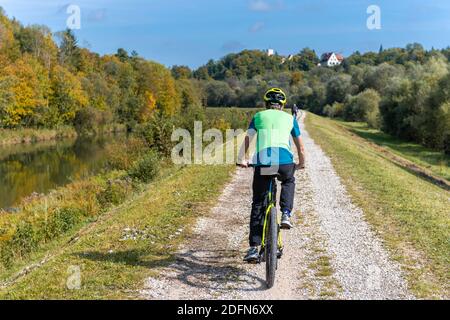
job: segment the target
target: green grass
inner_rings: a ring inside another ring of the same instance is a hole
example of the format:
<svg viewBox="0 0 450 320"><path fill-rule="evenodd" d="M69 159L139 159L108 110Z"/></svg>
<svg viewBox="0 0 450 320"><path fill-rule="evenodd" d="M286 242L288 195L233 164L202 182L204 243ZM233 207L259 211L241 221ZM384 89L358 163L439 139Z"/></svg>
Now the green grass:
<svg viewBox="0 0 450 320"><path fill-rule="evenodd" d="M77 241L69 241L71 235L53 244L55 256L47 263L15 281L12 285L0 289L0 298L9 299L123 299L136 298L145 278L156 274L155 268L166 265L173 261L173 254L177 246L189 232L189 227L195 218L206 213L217 198L224 184L228 181L234 166L188 166L190 167L168 169L164 176L149 184L145 191L105 214L96 221L88 223L78 234ZM67 281L71 275L70 266L75 266L81 269L81 288L77 290L67 289ZM135 230L138 239L126 239L123 237L129 233L128 229Z"/></svg>
<svg viewBox="0 0 450 320"><path fill-rule="evenodd" d="M319 256L315 262L309 265L309 269L314 269L316 272L316 276L319 277L325 277L332 276L334 272L331 266L330 258L329 257L324 255L325 256Z"/></svg>
<svg viewBox="0 0 450 320"><path fill-rule="evenodd" d="M374 146L361 139L355 139L340 123L308 113L306 120L308 132L330 157L337 172L341 177L354 202L364 210L367 219L385 242L393 258L399 261L406 274L410 288L419 298L449 297L450 269L450 193L442 188L410 172L379 153ZM418 152L413 156L417 159L424 159Z"/></svg>
<svg viewBox="0 0 450 320"><path fill-rule="evenodd" d="M366 123L358 122L349 122L339 121L338 123L359 136L386 148L390 151L399 156L403 157L416 164L429 170L434 174L449 181L450 181L450 156L442 152L427 148L415 143L397 139L376 129L369 128Z"/></svg>
<svg viewBox="0 0 450 320"><path fill-rule="evenodd" d="M77 181L52 191L48 194L29 199L24 199L18 206L19 211L14 213L0 213L0 282L19 269L28 264L35 254L47 251L54 241L78 230L85 224L95 220L111 207L125 201L128 195L138 190L141 186L127 178L124 172L112 171L106 174L102 174Z"/></svg>

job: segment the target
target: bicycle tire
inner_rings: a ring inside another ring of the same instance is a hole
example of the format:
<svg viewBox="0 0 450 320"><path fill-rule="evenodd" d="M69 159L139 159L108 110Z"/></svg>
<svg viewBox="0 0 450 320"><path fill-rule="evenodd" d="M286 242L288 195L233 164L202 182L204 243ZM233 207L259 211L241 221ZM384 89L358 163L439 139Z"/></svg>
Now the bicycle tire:
<svg viewBox="0 0 450 320"><path fill-rule="evenodd" d="M272 288L275 282L275 277L277 266L278 259L277 256L278 236L278 232L277 213L276 208L272 207L270 213L268 223L266 231L266 246L265 251L266 273L266 282L268 289Z"/></svg>

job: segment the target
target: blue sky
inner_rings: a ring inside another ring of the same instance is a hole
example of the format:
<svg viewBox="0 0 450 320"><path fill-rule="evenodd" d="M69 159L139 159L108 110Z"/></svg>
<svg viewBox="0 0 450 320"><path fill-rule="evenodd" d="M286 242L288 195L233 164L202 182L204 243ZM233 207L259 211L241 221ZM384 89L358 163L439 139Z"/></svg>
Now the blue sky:
<svg viewBox="0 0 450 320"><path fill-rule="evenodd" d="M0 4L10 17L15 17L25 24L45 24L55 31L64 30L68 16L66 9L71 3L81 7L81 29L76 31L80 44L102 54L113 53L121 46L129 51L136 50L140 55L167 65L184 64L196 68L211 59L217 59L228 53L248 49L262 49L273 48L281 54L297 53L302 47L310 47L318 52L335 51L348 55L355 51L377 51L381 43L386 48L405 45L412 42L422 43L426 48L443 48L450 45L450 0L405 0L401 1L373 0L339 0L174 0L61 0L0 0ZM366 27L367 7L374 4L381 8L381 30L370 30Z"/></svg>

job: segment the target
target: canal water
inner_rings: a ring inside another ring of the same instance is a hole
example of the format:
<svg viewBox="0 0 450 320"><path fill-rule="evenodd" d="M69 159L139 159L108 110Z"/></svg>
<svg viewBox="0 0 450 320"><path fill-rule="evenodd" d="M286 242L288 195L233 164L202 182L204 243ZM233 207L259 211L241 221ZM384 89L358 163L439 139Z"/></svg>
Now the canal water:
<svg viewBox="0 0 450 320"><path fill-rule="evenodd" d="M116 140L125 140L124 135L108 135L100 138L69 139L7 146L0 146L0 208L7 208L14 207L22 199L35 193L46 193L50 190L96 173L104 168L105 160L105 147L110 143Z"/></svg>

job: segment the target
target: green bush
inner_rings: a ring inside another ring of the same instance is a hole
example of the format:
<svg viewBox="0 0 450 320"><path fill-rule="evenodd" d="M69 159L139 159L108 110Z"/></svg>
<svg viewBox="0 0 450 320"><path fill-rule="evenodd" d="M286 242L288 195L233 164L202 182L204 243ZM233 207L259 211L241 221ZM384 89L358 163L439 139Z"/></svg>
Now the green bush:
<svg viewBox="0 0 450 320"><path fill-rule="evenodd" d="M10 240L7 246L7 250L11 250L12 254L10 255L16 257L21 257L33 251L38 245L39 241L38 236L39 236L35 229L32 223L28 221L22 221L17 227L15 232L13 236Z"/></svg>
<svg viewBox="0 0 450 320"><path fill-rule="evenodd" d="M11 267L14 260L14 256L13 252L10 247L2 246L0 248L0 257L1 261L0 262L0 266L2 266L5 268L9 268ZM2 269L1 267L0 270Z"/></svg>
<svg viewBox="0 0 450 320"><path fill-rule="evenodd" d="M51 240L60 235L71 230L75 226L81 222L83 217L86 216L86 212L78 208L66 207L57 209L55 213L51 216L45 224L44 231L44 236L45 240Z"/></svg>
<svg viewBox="0 0 450 320"><path fill-rule="evenodd" d="M132 186L131 181L127 180L119 179L114 180L108 180L106 188L97 195L97 198L100 204L103 208L108 207L112 204L117 205L121 203L125 200L127 196L132 190Z"/></svg>
<svg viewBox="0 0 450 320"><path fill-rule="evenodd" d="M76 130L79 135L93 135L97 133L102 131L104 127L111 124L113 117L113 113L109 110L102 111L91 107L81 109L76 112L73 124Z"/></svg>
<svg viewBox="0 0 450 320"><path fill-rule="evenodd" d="M375 128L379 128L380 124L380 115L379 106L381 98L377 91L371 89L367 89L355 96L347 96L343 113L344 119L348 121L364 121L368 123L371 127Z"/></svg>
<svg viewBox="0 0 450 320"><path fill-rule="evenodd" d="M111 170L129 170L135 161L149 149L146 143L143 139L135 137L131 137L125 142L121 141L107 145L105 151L106 165L106 169Z"/></svg>
<svg viewBox="0 0 450 320"><path fill-rule="evenodd" d="M344 108L344 104L342 103L335 102L332 106L328 105L327 104L324 108L324 112L328 117L335 118L339 118L343 116Z"/></svg>
<svg viewBox="0 0 450 320"><path fill-rule="evenodd" d="M129 176L135 179L146 183L154 179L158 173L160 165L160 161L158 153L154 150L150 150L143 158L137 161L129 171Z"/></svg>
<svg viewBox="0 0 450 320"><path fill-rule="evenodd" d="M70 230L82 221L83 217L87 215L86 212L78 208L66 207L57 209L46 218L42 217L36 220L31 219L22 221L16 226L10 237L5 240L0 242L0 263L6 267L10 266L14 259L22 258L27 255L36 250L40 244L50 241Z"/></svg>
<svg viewBox="0 0 450 320"><path fill-rule="evenodd" d="M146 142L149 147L156 150L160 153L165 156L170 156L172 148L174 144L171 140L172 133L176 125L176 119L169 117L165 116L160 113L155 113L152 117L149 122L140 129L139 134L144 138Z"/></svg>

